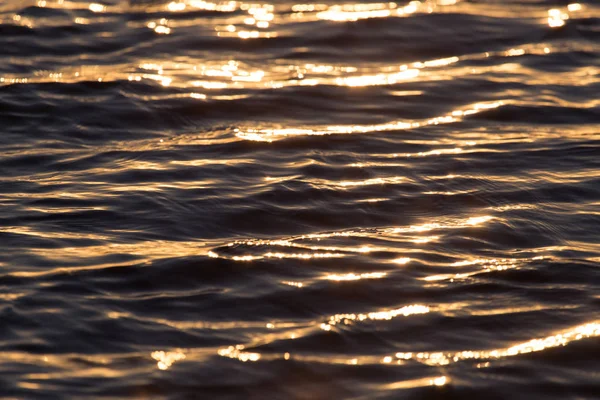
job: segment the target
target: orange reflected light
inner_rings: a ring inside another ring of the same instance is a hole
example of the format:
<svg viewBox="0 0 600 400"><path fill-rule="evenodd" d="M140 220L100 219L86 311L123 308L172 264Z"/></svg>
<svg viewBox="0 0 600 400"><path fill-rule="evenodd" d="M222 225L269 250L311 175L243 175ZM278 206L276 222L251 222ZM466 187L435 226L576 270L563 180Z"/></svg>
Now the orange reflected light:
<svg viewBox="0 0 600 400"><path fill-rule="evenodd" d="M327 280L340 281L353 281L365 279L380 279L385 277L388 274L384 272L376 272L372 273L366 273L360 274L350 273L341 275L335 274L327 275L323 278Z"/></svg>
<svg viewBox="0 0 600 400"><path fill-rule="evenodd" d="M259 353L247 352L242 351L244 347L242 344L237 346L230 346L227 348L219 349L218 354L223 357L234 358L239 360L243 362L249 362L247 361L254 362L260 360L261 356Z"/></svg>
<svg viewBox="0 0 600 400"><path fill-rule="evenodd" d="M151 353L151 357L157 361L157 368L161 370L165 370L169 368L172 364L178 361L182 360L186 358L185 354L180 350L168 352L162 351L155 351Z"/></svg>
<svg viewBox="0 0 600 400"><path fill-rule="evenodd" d="M462 116L476 114L483 111L499 107L505 103L499 101L491 102L477 103L466 109L454 111L448 115L420 121L394 121L382 124L374 125L345 125L329 126L319 129L294 128L272 129L258 129L238 130L235 135L241 139L247 140L270 142L288 137L297 136L316 136L336 134L347 134L368 133L410 129L432 125L446 124L460 121ZM436 150L431 153L421 153L418 155L424 155L462 152L461 148L446 150Z"/></svg>
<svg viewBox="0 0 600 400"><path fill-rule="evenodd" d="M105 11L106 7L106 6L97 3L93 3L89 5L89 10L95 13L99 13ZM45 1L44 2L45 4Z"/></svg>
<svg viewBox="0 0 600 400"><path fill-rule="evenodd" d="M366 313L366 314L361 313L357 314L353 313L338 314L330 316L327 322L320 324L320 329L330 331L331 327L341 323L346 324L346 325L356 321L361 322L367 320L390 320L396 317L401 316L407 317L412 315L425 314L430 312L430 307L424 305L416 304L392 310Z"/></svg>
<svg viewBox="0 0 600 400"><path fill-rule="evenodd" d="M565 20L569 20L569 16L567 13L563 13L561 10L557 9L551 9L549 10L548 11L548 25L553 28L561 27L565 25Z"/></svg>
<svg viewBox="0 0 600 400"><path fill-rule="evenodd" d="M451 363L465 360L488 359L497 359L546 350L547 349L566 345L571 342L587 338L600 336L600 322L596 321L574 327L561 333L538 339L534 339L506 348L491 350L469 350L448 353L440 352L429 353L431 352L406 353L400 352L395 354L396 358L404 360L413 360L430 365L447 365Z"/></svg>

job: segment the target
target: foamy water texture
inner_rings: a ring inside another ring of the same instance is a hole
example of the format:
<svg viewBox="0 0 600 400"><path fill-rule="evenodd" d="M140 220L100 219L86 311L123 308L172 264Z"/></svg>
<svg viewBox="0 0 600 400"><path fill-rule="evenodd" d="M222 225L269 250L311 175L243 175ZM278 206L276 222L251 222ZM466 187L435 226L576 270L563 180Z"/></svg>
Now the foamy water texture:
<svg viewBox="0 0 600 400"><path fill-rule="evenodd" d="M592 0L575 3L552 0L435 1L339 3L132 0L128 1L8 0L0 4L0 399L105 398L232 399L599 399L600 379L600 2Z"/></svg>

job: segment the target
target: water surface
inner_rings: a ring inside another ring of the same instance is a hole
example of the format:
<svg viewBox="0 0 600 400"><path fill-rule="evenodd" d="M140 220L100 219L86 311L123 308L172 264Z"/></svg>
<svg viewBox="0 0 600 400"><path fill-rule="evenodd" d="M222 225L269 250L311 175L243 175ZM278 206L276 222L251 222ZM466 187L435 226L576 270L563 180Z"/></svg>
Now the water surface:
<svg viewBox="0 0 600 400"><path fill-rule="evenodd" d="M600 392L600 6L596 0L575 3L551 0L507 1L433 1L385 3L267 3L187 1L0 1L0 398L429 399L597 399Z"/></svg>

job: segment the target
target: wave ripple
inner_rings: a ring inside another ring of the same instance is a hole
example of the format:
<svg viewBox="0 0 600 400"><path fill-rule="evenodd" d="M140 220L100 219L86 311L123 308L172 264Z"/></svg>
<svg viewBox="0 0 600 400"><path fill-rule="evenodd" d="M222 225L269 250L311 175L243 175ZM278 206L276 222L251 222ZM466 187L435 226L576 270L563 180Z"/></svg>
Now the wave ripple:
<svg viewBox="0 0 600 400"><path fill-rule="evenodd" d="M174 0L8 0L0 5L0 194L0 398L86 398L411 399L464 398L596 399L600 390L597 353L600 336L600 101L600 10L598 2L428 0L392 3L317 3Z"/></svg>

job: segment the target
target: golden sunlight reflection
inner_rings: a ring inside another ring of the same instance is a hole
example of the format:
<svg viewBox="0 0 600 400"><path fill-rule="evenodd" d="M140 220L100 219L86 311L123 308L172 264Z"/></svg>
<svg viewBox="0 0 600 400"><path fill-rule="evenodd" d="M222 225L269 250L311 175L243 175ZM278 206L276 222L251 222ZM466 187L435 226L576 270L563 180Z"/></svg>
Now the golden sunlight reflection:
<svg viewBox="0 0 600 400"><path fill-rule="evenodd" d="M160 66L155 73L137 73L138 65L107 66L97 65L64 68L53 71L39 71L34 74L6 74L0 77L0 84L24 84L38 82L77 82L89 80L108 82L122 80L136 81L149 80L156 81L162 85L188 89L202 88L204 92L194 91L204 99L231 100L244 95L228 95L217 92L226 89L249 89L256 88L279 89L288 87L326 85L353 87L392 85L417 79L422 81L451 79L467 74L474 75L500 68L505 72L516 73L507 69L506 65L522 68L517 64L503 64L505 67L443 68L463 60L481 60L491 57L513 57L528 54L549 54L552 50L546 43L511 49L416 62L400 65L366 66L317 64L313 63L283 64L272 65L268 68L258 68L235 59L206 61L200 63L159 60L146 62ZM295 135L313 135L398 130L456 122L469 115L500 106L499 102L486 102L470 108L455 110L449 114L421 121L399 121L370 126L353 125L324 127L320 129L306 129L290 128L273 130L265 129L243 129L237 136L250 140L272 141L284 137ZM241 28L233 24L217 26L218 33L246 39L278 34L275 32L264 32L260 30ZM171 35L178 24L165 18L143 22L144 26L160 35ZM574 74L561 74L557 79L582 82L580 75L593 76L592 70ZM33 22L19 15L13 15L15 23L30 26ZM419 95L419 91L395 91L391 93L400 96ZM91 23L89 19L78 17L76 23L87 24ZM256 12L268 18L269 12Z"/></svg>
<svg viewBox="0 0 600 400"><path fill-rule="evenodd" d="M93 3L89 5L89 10L95 13L99 13L105 11L106 8L107 7L103 5L98 3Z"/></svg>
<svg viewBox="0 0 600 400"><path fill-rule="evenodd" d="M390 200L390 198L369 198L365 199L362 199L354 200L358 203L375 203L382 202Z"/></svg>
<svg viewBox="0 0 600 400"><path fill-rule="evenodd" d="M431 379L431 384L437 386L441 386L445 385L448 381L447 377L445 376L441 376L436 378Z"/></svg>
<svg viewBox="0 0 600 400"><path fill-rule="evenodd" d="M568 19L569 17L570 16L566 13L560 11L562 10L556 9L552 9L548 11L548 25L551 27L556 28L565 25L564 21Z"/></svg>
<svg viewBox="0 0 600 400"><path fill-rule="evenodd" d="M406 236L407 240L413 243L425 243L439 239L439 235L429 235L425 236L415 235L436 230L462 229L480 226L493 220L493 216L487 215L464 218L448 219L437 222L429 222L418 225L361 230L336 231L325 233L314 233L286 238L269 240L263 239L254 239L240 240L212 249L206 253L209 257L227 259L246 262L270 258L291 259L341 258L354 254L363 254L375 251L391 251L396 252L398 248L381 246L381 247L351 244L345 245L331 245L323 244L323 240L338 238L369 238L375 236L393 238L399 235ZM228 254L228 248L237 248L241 246L248 249L246 254ZM405 265L411 261L410 257L403 256L390 261L399 265ZM281 250L269 249L270 247L281 248L302 249L302 252L288 252ZM307 243L321 242L317 245Z"/></svg>
<svg viewBox="0 0 600 400"><path fill-rule="evenodd" d="M367 273L357 274L353 273L343 274L330 274L325 276L324 279L328 280L337 281L354 281L366 279L380 279L385 277L388 274L384 272L375 272L371 273Z"/></svg>
<svg viewBox="0 0 600 400"><path fill-rule="evenodd" d="M423 157L440 155L447 154L458 154L463 152L463 148L452 148L448 149L438 149L425 152L421 152L414 154L407 153L405 156L410 157L414 155L414 156Z"/></svg>
<svg viewBox="0 0 600 400"><path fill-rule="evenodd" d="M489 221L493 219L493 217L488 215L485 216L473 217L468 218L465 222L466 225L471 225L473 226L480 225Z"/></svg>
<svg viewBox="0 0 600 400"><path fill-rule="evenodd" d="M244 255L228 256L217 253L213 251L209 251L208 256L212 258L222 258L237 261L246 262L267 259L301 259L303 260L325 258L338 258L345 257L345 254L337 253L295 253L273 252L268 252L258 255Z"/></svg>
<svg viewBox="0 0 600 400"><path fill-rule="evenodd" d="M354 322L360 322L368 320L378 321L376 320L390 320L396 317L401 316L407 317L412 315L425 314L430 312L430 307L424 305L416 304L390 310L366 313L351 313L337 314L330 316L326 322L321 324L320 329L328 331L334 326L338 324L348 325Z"/></svg>
<svg viewBox="0 0 600 400"><path fill-rule="evenodd" d="M450 57L446 58L432 60L423 62L424 63L418 63L412 64L416 67L422 68L423 67L441 67L456 63L459 61L459 58L455 56Z"/></svg>
<svg viewBox="0 0 600 400"><path fill-rule="evenodd" d="M556 8L548 10L548 14L547 21L548 25L552 28L559 28L565 25L566 21L570 18L570 13L576 13L582 10L583 6L578 3L571 3L565 8L560 9Z"/></svg>
<svg viewBox="0 0 600 400"><path fill-rule="evenodd" d="M446 115L429 119L417 121L394 121L386 123L374 125L347 125L329 126L318 129L295 128L275 129L256 129L238 130L236 136L245 140L271 142L289 137L308 136L317 136L337 134L348 134L369 133L390 131L412 129L432 125L446 124L460 121L463 116L475 114L487 110L497 108L504 104L502 101L476 103L468 108L456 110ZM449 152L454 153L463 152L460 148L446 150L438 150L431 153L423 153L417 154L422 156L433 155L437 155Z"/></svg>
<svg viewBox="0 0 600 400"><path fill-rule="evenodd" d="M427 276L421 279L431 282L450 280L450 281L459 280L484 273L487 273L495 271L503 271L517 268L528 263L545 259L547 257L541 256L537 256L529 258L527 257L521 258L503 258L485 259L481 258L475 259L470 259L454 262L448 266L452 268L471 267L476 267L476 270L468 271L463 270L457 273L439 274Z"/></svg>
<svg viewBox="0 0 600 400"><path fill-rule="evenodd" d="M157 361L157 368L161 370L165 370L172 366L174 362L180 361L186 358L186 356L180 349L175 351L155 351L150 354L152 358Z"/></svg>
<svg viewBox="0 0 600 400"><path fill-rule="evenodd" d="M0 299L4 301L14 301L24 296L26 296L26 293L2 293L4 294L0 294Z"/></svg>
<svg viewBox="0 0 600 400"><path fill-rule="evenodd" d="M218 350L218 354L223 357L234 358L239 360L243 362L255 362L261 359L261 354L253 352L246 352L241 350L245 349L243 345L238 345L236 346L231 346L224 348Z"/></svg>
<svg viewBox="0 0 600 400"><path fill-rule="evenodd" d="M427 377L418 379L406 380L396 382L383 386L383 389L390 390L409 389L421 387L434 386L442 386L450 382L450 379L446 376L438 376L436 377ZM388 362L383 362L388 364L392 361ZM388 358L386 357L384 360Z"/></svg>
<svg viewBox="0 0 600 400"><path fill-rule="evenodd" d="M225 13L233 12L240 8L240 3L236 1L225 1L215 2L200 0L174 0L164 6L170 12L176 13L189 10L190 9L213 11Z"/></svg>
<svg viewBox="0 0 600 400"><path fill-rule="evenodd" d="M27 0L0 5L9 43L13 34L36 39L10 51L15 65L0 72L0 85L6 95L26 99L41 88L41 102L62 113L54 122L36 104L8 105L7 121L32 112L28 125L51 124L25 140L19 128L10 126L5 140L18 139L3 156L17 166L4 179L8 186L0 201L12 213L0 229L8 251L0 262L3 280L17 282L0 295L15 311L59 317L60 301L35 302L83 281L90 287L74 311L90 311L75 329L108 318L107 326L145 329L159 340L104 347L101 354L2 352L9 367L28 369L13 386L43 393L53 386L93 377L121 379L126 374L152 379L187 379L182 370L196 367L197 376L211 375L212 366L231 367L268 390L273 387L268 369L287 367L274 390L302 397L315 394L303 375L290 378L288 372L326 368L354 376L363 393L420 387L433 396L455 382L458 387L494 363L540 366L560 348L576 341L600 339L600 321L581 306L598 304L600 293L563 301L554 291L588 283L582 277L600 263L600 253L584 223L600 215L598 200L586 200L600 171L573 162L590 154L599 129L586 122L600 103L592 91L599 82L598 66L584 60L597 49L591 40L598 14L596 4L532 1L509 7L499 1L424 0L420 1L292 4L215 0ZM36 346L55 333L50 325L40 332L14 331ZM52 133L66 123L76 137L71 145ZM493 320L512 325L507 333L485 324ZM520 360L498 361L535 352L542 360ZM110 103L104 113L84 91ZM574 256L578 274L564 281L557 274L571 271ZM544 168L543 160L563 154L555 168ZM554 123L562 106L570 116L563 125ZM189 343L192 349L174 349L192 337L208 339ZM68 124L74 110L81 110L80 124ZM44 34L66 47L45 46ZM136 290L117 287L119 279L132 282ZM63 32L77 31L70 46ZM528 324L541 314L548 324ZM577 202L571 214L564 206L570 199ZM112 306L90 310L113 297ZM372 370L384 372L368 383ZM111 129L131 121L131 129ZM39 137L42 149L28 146ZM544 378L557 371L535 371ZM522 160L512 166L497 160ZM533 161L523 174L514 171ZM417 32L431 22L431 32ZM414 33L423 43L409 42ZM555 192L564 202L551 202ZM29 47L41 47L32 57ZM465 376L452 367L465 367Z"/></svg>
<svg viewBox="0 0 600 400"><path fill-rule="evenodd" d="M184 11L186 8L186 4L181 2L177 2L173 1L167 5L167 9L172 12Z"/></svg>
<svg viewBox="0 0 600 400"><path fill-rule="evenodd" d="M13 276L30 277L108 268L121 265L118 261L108 261L99 264L97 259L113 253L129 254L141 260L150 260L176 254L182 257L203 255L214 258L223 258L241 262L247 262L266 259L296 259L300 260L333 259L365 254L377 251L385 251L397 254L405 250L394 245L386 246L375 246L364 242L375 237L394 241L401 240L414 243L425 243L439 238L441 231L479 227L493 220L493 216L485 215L465 218L449 218L415 225L369 229L346 230L320 233L313 233L272 240L258 239L240 240L224 244L189 241L147 241L135 243L116 244L81 247L40 248L32 249L32 254L60 264L61 260L68 259L72 261L71 266L46 269L26 270L9 273ZM43 232L23 227L4 227L0 231L20 235L47 237L53 239L87 239L110 241L111 236L87 235L68 233ZM477 262L488 269L510 267L510 262L499 259L495 261ZM400 253L398 258L390 261L397 265L405 265L412 259ZM348 243L338 243L341 238L347 239ZM369 275L365 275L361 279L368 279ZM303 286L311 283L304 281ZM446 275L438 279L447 279ZM455 268L463 268L459 264Z"/></svg>
<svg viewBox="0 0 600 400"><path fill-rule="evenodd" d="M497 359L535 352L538 352L557 347L566 345L571 342L587 338L600 336L600 321L596 321L580 325L556 334L541 338L529 340L509 347L491 350L468 350L456 352L399 352L395 354L396 359L403 360L412 360L423 363L428 365L437 366L447 365L453 362L457 362L467 360L490 360Z"/></svg>
<svg viewBox="0 0 600 400"><path fill-rule="evenodd" d="M122 262L114 260L100 263L97 258L113 254L128 254L137 258L147 260L168 257L175 253L183 257L207 253L204 244L193 241L182 242L172 241L149 241L134 243L113 243L110 235L83 234L62 232L58 233L35 231L22 228L16 229L0 229L0 231L11 232L27 235L35 235L40 237L84 239L102 240L109 244L104 245L81 247L37 248L32 250L32 254L50 261L59 265L63 264L62 260L69 259L72 266L68 267L59 266L54 268L16 271L10 274L15 276L32 277L66 273L76 273L82 271L103 269L113 267L122 266Z"/></svg>
<svg viewBox="0 0 600 400"><path fill-rule="evenodd" d="M305 286L305 284L301 282L291 281L282 281L281 283L286 285L294 287L301 288Z"/></svg>
<svg viewBox="0 0 600 400"><path fill-rule="evenodd" d="M214 258L224 258L231 259L235 261L252 261L267 258L295 258L300 259L323 258L338 258L347 256L350 253L362 253L362 254L385 249L371 246L341 246L311 245L297 242L314 239L317 241L321 240L318 233L317 236L307 235L286 239L263 240L259 239L240 240L226 244L220 249L230 248L236 246L247 246L254 250L263 247L275 247L294 248L306 250L311 252L295 253L291 253L279 251L278 252L272 251L230 256L214 249L207 253L208 256Z"/></svg>
<svg viewBox="0 0 600 400"><path fill-rule="evenodd" d="M385 3L362 3L338 5L333 5L328 7L324 10L317 13L317 19L335 21L356 21L361 19L376 18L383 18L393 16L405 16L419 12L429 12L433 11L431 2L412 1L404 7L399 7L397 3L393 2ZM300 6L295 6L294 10L302 12L316 10L316 6L305 5L304 7Z"/></svg>
<svg viewBox="0 0 600 400"><path fill-rule="evenodd" d="M434 235L431 236L417 237L413 239L412 240L413 243L419 244L423 244L431 242L439 239L439 236L432 236Z"/></svg>
<svg viewBox="0 0 600 400"><path fill-rule="evenodd" d="M362 314L349 313L332 315L324 322L316 321L308 325L304 323L282 322L270 322L262 325L267 329L258 336L251 339L250 343L234 345L218 349L217 354L223 357L232 358L244 362L252 362L262 360L270 360L281 359L288 360L292 357L288 351L282 355L272 354L262 354L255 351L248 351L247 349L283 340L292 340L312 334L319 331L330 331L338 324L349 325L358 322L369 321L386 321L400 316L407 317L413 315L425 314L430 312L430 307L423 305L415 304L396 309L370 312ZM299 354L294 354L294 359L310 362L319 362L343 364L358 365L362 362L368 363L373 362L380 363L381 359L374 360L372 356L362 357L334 357ZM296 286L296 282L281 282L292 286Z"/></svg>
<svg viewBox="0 0 600 400"><path fill-rule="evenodd" d="M361 87L366 86L391 85L405 80L416 78L419 74L419 70L415 69L409 69L404 71L387 74L353 76L335 79L335 84L339 86Z"/></svg>
<svg viewBox="0 0 600 400"><path fill-rule="evenodd" d="M566 345L574 341L600 336L600 321L594 321L568 329L550 336L529 340L503 348L488 350L468 350L444 352L422 352L418 351L400 352L382 357L374 356L350 356L342 357L318 356L295 353L294 359L309 362L318 362L353 365L378 364L396 365L410 361L414 361L436 367L467 360L480 360L488 362L478 364L478 368L485 364L489 365L489 361L545 350ZM341 324L347 325L368 320L390 320L396 317L424 314L428 313L432 310L427 306L416 304L393 310L358 314L349 313L332 315L325 323L318 324L318 329L325 331L331 331L336 325ZM281 359L288 360L292 357L289 352L278 354L262 354L245 350L248 345L239 344L217 350L220 356L236 359L243 362ZM266 328L274 333L257 337L250 346L258 346L281 340L293 340L313 332L313 328L306 328L296 329L292 332L286 331L277 331L279 324L268 323ZM443 376L428 379L426 385L433 385L440 386L448 383L448 378ZM393 385L404 385L408 382L398 382Z"/></svg>
<svg viewBox="0 0 600 400"><path fill-rule="evenodd" d="M367 179L359 181L339 181L319 180L313 179L309 182L314 186L330 186L346 188L351 188L363 186L379 185L388 184L396 184L404 182L406 178L402 176L391 176L393 177L375 178Z"/></svg>
<svg viewBox="0 0 600 400"><path fill-rule="evenodd" d="M435 223L427 223L418 225L414 225L407 228L391 228L393 233L418 232L426 232L439 229L452 229L463 228L471 226L477 226L494 219L494 217L490 216L482 216L478 217L471 217L464 220L458 220L450 221L443 223L433 222Z"/></svg>
<svg viewBox="0 0 600 400"><path fill-rule="evenodd" d="M411 260L410 258L406 257L403 257L399 258L392 260L392 262L400 265L404 265L410 262Z"/></svg>

